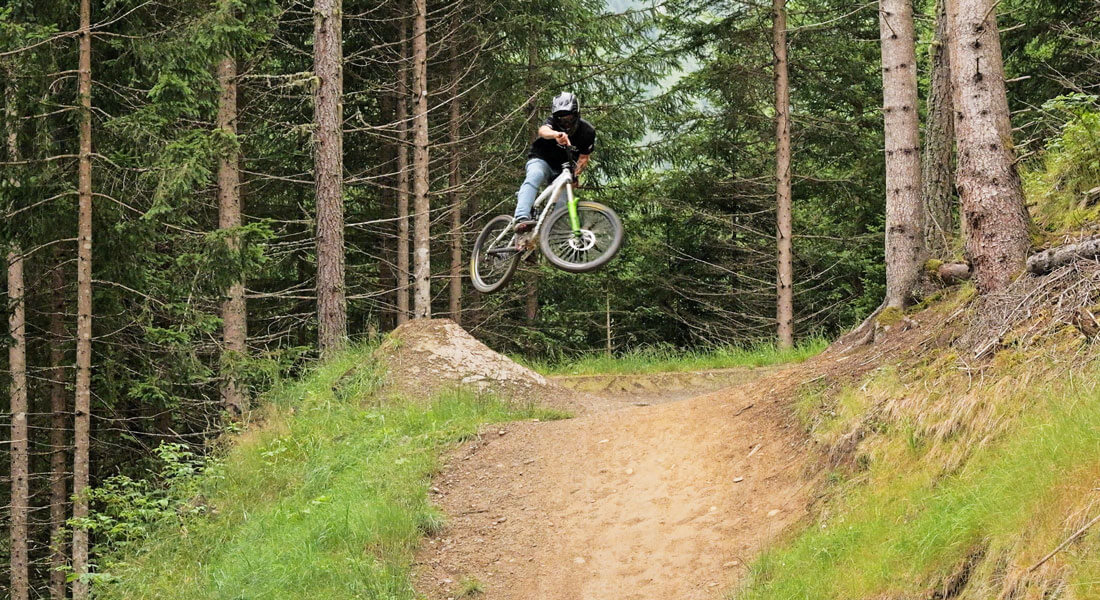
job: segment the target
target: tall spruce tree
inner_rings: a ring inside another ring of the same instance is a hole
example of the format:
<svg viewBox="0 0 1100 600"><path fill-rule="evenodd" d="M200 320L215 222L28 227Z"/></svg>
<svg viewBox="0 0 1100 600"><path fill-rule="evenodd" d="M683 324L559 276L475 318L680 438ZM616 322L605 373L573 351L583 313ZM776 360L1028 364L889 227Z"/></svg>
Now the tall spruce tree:
<svg viewBox="0 0 1100 600"><path fill-rule="evenodd" d="M886 307L903 308L910 303L918 285L924 262L924 223L925 213L922 200L919 107L917 76L915 27L911 0L880 0L879 7L883 84L886 172L885 256L886 262Z"/></svg>
<svg viewBox="0 0 1100 600"><path fill-rule="evenodd" d="M992 0L948 0L952 81L955 88L955 126L958 160L957 181L967 236L966 250L973 267L975 283L982 292L1000 290L1022 271L1030 244L1028 233L1030 218L1025 207L1020 179L1017 172L997 21L996 3Z"/></svg>

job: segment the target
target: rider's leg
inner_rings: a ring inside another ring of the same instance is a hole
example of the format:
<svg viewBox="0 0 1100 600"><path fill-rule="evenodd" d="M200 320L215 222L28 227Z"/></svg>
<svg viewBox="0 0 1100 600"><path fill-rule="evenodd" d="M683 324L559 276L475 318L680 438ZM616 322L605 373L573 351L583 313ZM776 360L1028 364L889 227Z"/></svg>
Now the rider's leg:
<svg viewBox="0 0 1100 600"><path fill-rule="evenodd" d="M553 170L545 160L533 158L526 163L526 177L517 194L517 205L514 215L517 219L526 217L530 219L533 205L541 187L547 183L553 176Z"/></svg>

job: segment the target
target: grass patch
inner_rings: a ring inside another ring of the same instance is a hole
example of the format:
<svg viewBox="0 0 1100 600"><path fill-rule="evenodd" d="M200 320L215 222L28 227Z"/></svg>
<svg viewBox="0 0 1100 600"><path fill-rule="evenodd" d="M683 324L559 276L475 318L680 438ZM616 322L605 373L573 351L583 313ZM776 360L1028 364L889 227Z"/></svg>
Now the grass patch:
<svg viewBox="0 0 1100 600"><path fill-rule="evenodd" d="M204 474L200 489L210 512L164 529L110 568L118 583L97 587L98 598L198 600L365 598L414 599L409 575L413 554L422 535L441 530L444 516L428 502L427 491L442 450L475 435L482 424L528 418L556 418L556 413L515 406L460 391L443 394L424 403L401 405L376 401L381 369L369 361L371 347L359 347L327 360L300 381L281 386L269 397L265 426L245 432L213 469Z"/></svg>
<svg viewBox="0 0 1100 600"><path fill-rule="evenodd" d="M743 367L757 367L801 362L821 352L829 344L824 338L813 338L804 341L794 348L785 350L772 345L760 345L752 347L728 347L698 351L683 351L665 348L643 348L612 356L594 353L577 358L554 361L533 361L518 359L527 366L547 375L577 375L619 373L624 374L687 371Z"/></svg>
<svg viewBox="0 0 1100 600"><path fill-rule="evenodd" d="M815 437L827 443L871 411L876 399L890 396L880 424L860 448L867 460L832 489L818 520L781 546L763 555L753 566L745 585L730 596L739 599L820 599L940 597L928 595L976 556L981 557L961 598L996 598L1009 585L1028 586L1029 594L1012 597L1040 598L1052 586L1069 587L1075 598L1100 597L1099 533L1094 532L1058 558L1051 576L1018 580L1027 569L1095 513L1100 466L1100 362L1083 372L1042 379L1043 372L1054 372L1056 364L1034 361L1028 375L1018 366L1001 369L999 382L991 371L979 393L957 397L957 406L1002 403L989 427L996 435L958 430L928 441L939 415L921 424L921 412L942 401L921 374L913 381L894 371L877 372L861 385L843 390L829 399L800 398L798 410L812 425ZM819 410L823 414L812 420L805 416ZM960 376L943 374L941 383Z"/></svg>

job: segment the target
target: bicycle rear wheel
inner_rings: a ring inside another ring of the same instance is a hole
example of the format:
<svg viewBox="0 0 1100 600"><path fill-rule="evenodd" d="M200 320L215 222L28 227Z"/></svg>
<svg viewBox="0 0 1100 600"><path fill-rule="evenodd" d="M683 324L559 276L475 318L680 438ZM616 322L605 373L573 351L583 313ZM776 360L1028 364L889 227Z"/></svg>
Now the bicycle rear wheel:
<svg viewBox="0 0 1100 600"><path fill-rule="evenodd" d="M515 235L509 231L513 220L510 216L500 215L490 220L476 239L471 257L470 274L472 283L479 292L486 293L495 292L507 284L517 268L520 253L515 246Z"/></svg>
<svg viewBox="0 0 1100 600"><path fill-rule="evenodd" d="M567 207L559 209L549 216L540 233L540 248L549 261L557 267L570 272L587 272L603 266L615 256L621 247L624 232L620 219L613 210L599 203L584 201L576 203L580 224L579 234L573 232Z"/></svg>

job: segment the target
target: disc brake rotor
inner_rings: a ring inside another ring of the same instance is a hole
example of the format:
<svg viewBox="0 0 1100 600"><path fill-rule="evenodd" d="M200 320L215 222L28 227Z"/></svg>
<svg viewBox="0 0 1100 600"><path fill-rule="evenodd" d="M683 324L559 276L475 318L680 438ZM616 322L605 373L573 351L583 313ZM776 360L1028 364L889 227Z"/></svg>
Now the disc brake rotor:
<svg viewBox="0 0 1100 600"><path fill-rule="evenodd" d="M592 249L596 244L596 236L592 231L581 229L578 235L573 235L568 242L570 249L579 252L586 252Z"/></svg>

